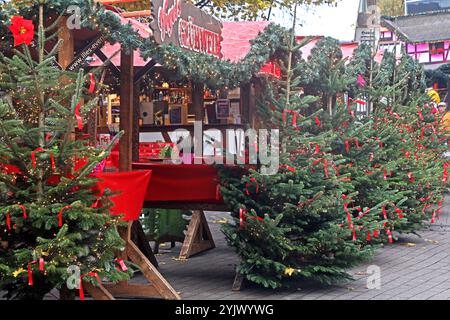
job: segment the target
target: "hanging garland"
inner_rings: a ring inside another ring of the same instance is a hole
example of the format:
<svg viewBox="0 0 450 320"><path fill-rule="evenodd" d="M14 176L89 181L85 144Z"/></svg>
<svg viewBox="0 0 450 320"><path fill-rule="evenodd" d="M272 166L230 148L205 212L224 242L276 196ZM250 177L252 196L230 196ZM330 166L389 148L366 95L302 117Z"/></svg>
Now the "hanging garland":
<svg viewBox="0 0 450 320"><path fill-rule="evenodd" d="M103 5L92 0L39 0L45 2L47 12L54 12L60 15L66 12L69 6L76 6L80 8L80 16L85 18L81 23L81 27L86 27L93 30L100 30L111 44L120 43L123 49L129 52L140 48L142 59L152 58L168 70L172 71L175 79L186 79L198 83L204 83L212 89L223 87L237 87L251 79L272 56L283 53L288 42L288 30L275 24L271 24L251 42L251 50L242 61L235 63L204 54L186 51L178 47L170 45L158 45L151 36L147 39L143 38L129 25L123 25L118 16L114 13L106 9ZM36 20L38 1L34 0L31 4L27 1L17 1L5 4L0 13L0 21L9 21L13 15L20 15L32 20ZM7 26L2 24L0 28L0 34L3 44L11 45L12 41L9 37ZM0 47L2 53L8 49Z"/></svg>

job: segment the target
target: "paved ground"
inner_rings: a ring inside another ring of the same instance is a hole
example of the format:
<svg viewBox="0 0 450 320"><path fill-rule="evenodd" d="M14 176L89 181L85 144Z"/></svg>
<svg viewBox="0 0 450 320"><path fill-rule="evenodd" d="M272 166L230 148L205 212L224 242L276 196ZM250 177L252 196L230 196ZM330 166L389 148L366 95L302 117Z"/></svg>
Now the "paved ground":
<svg viewBox="0 0 450 320"><path fill-rule="evenodd" d="M263 300L267 299L282 300L365 300L369 299L404 300L408 299L419 300L429 299L440 300L450 300L450 196L446 202L446 207L440 221L420 232L420 237L413 235L401 237L398 243L381 248L372 260L349 271L355 280L337 286L322 288L313 288L305 286L297 290L272 290L251 286L240 292L235 292L231 290L237 258L232 248L228 247L220 230L221 224L231 217L227 214L210 212L207 216L215 241L217 248L183 261L177 259L180 249L180 243L173 250L167 250L162 247L161 254L157 255L160 266L160 271L179 293L183 299L192 300L202 299L223 300ZM371 265L375 265L381 268L381 288L369 290L367 286L367 268ZM45 299L58 299L58 292L54 289ZM137 276L133 281L144 282L143 276Z"/></svg>
<svg viewBox="0 0 450 320"><path fill-rule="evenodd" d="M337 286L325 288L311 288L305 287L299 290L277 291L255 287L251 287L237 293L231 290L237 258L232 248L228 247L220 230L221 223L226 219L231 219L227 213L208 213L207 217L216 243L217 248L198 255L186 261L180 261L176 259L179 253L180 245L171 250L164 250L157 257L160 262L160 271L180 294L182 298L190 300L203 299L225 300L230 299L242 300L251 299L282 299L293 300L302 299L307 300L336 299L340 300L359 299L383 299L394 300L415 299L420 300L427 299L450 300L450 198L448 198L446 207L440 221L420 233L420 237L414 235L408 236L402 236L400 242L380 249L373 259L367 263L349 271L355 280ZM378 265L381 269L381 289L367 289L367 268L371 265Z"/></svg>

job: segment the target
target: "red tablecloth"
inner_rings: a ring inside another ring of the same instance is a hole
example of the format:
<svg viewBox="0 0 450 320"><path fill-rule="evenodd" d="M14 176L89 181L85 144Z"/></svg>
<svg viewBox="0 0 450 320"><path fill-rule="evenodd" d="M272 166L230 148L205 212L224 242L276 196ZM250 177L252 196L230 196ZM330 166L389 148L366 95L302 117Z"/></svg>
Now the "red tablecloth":
<svg viewBox="0 0 450 320"><path fill-rule="evenodd" d="M125 214L124 220L129 221L133 221L138 220L141 213L144 201L152 173L149 169L144 171L140 171L117 173L101 173L94 175L100 180L97 184L97 188L101 195L106 188L114 192L121 192L117 195L109 198L115 204L110 210L111 214L116 215L121 214Z"/></svg>
<svg viewBox="0 0 450 320"><path fill-rule="evenodd" d="M215 167L208 165L179 165L165 164L143 163L133 163L133 170L152 170L152 178L145 196L145 201L150 202L193 202L216 203L222 203L223 201L220 195L218 171Z"/></svg>

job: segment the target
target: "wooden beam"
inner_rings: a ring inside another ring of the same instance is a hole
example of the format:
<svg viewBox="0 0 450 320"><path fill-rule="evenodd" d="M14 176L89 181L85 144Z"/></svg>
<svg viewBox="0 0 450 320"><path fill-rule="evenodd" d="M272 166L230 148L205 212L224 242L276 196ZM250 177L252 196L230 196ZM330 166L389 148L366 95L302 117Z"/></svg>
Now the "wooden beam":
<svg viewBox="0 0 450 320"><path fill-rule="evenodd" d="M140 114L140 99L141 81L137 81L134 85L133 104L133 122L132 145L132 158L133 162L139 162L139 154L140 132L139 122Z"/></svg>
<svg viewBox="0 0 450 320"><path fill-rule="evenodd" d="M203 124L205 114L204 103L204 83L192 83L192 100L193 108L195 116L195 121L201 121ZM201 159L203 156L203 139L194 139L194 144L195 156L196 160L193 161L196 163L199 161L196 159ZM203 131L200 135L203 136Z"/></svg>
<svg viewBox="0 0 450 320"><path fill-rule="evenodd" d="M115 76L118 78L120 78L121 73L119 69L111 62L107 64L108 67L114 75ZM102 60L103 63L108 60L108 59L104 53L102 51L100 47L95 53L100 60Z"/></svg>
<svg viewBox="0 0 450 320"><path fill-rule="evenodd" d="M251 115L250 110L252 109L251 106L251 94L252 86L250 82L242 85L241 84L240 91L240 101L242 117L242 123L247 123L245 124L251 123Z"/></svg>
<svg viewBox="0 0 450 320"><path fill-rule="evenodd" d="M59 23L58 38L59 40L63 40L63 44L59 47L58 58L58 62L60 66L64 69L66 69L74 59L74 41L73 32L67 26L67 21L68 17L62 17Z"/></svg>
<svg viewBox="0 0 450 320"><path fill-rule="evenodd" d="M151 16L151 10L139 10L141 11L137 11L125 12L121 13L121 16L127 18L147 17Z"/></svg>
<svg viewBox="0 0 450 320"><path fill-rule="evenodd" d="M133 52L129 53L122 49L121 54L121 66L120 89L120 129L124 131L124 134L120 140L119 145L119 171L124 172L131 171L132 163L132 151L133 119L134 86L134 57Z"/></svg>
<svg viewBox="0 0 450 320"><path fill-rule="evenodd" d="M139 69L136 73L134 81L135 81L135 83L139 82L143 76L145 76L156 64L156 62L152 59L143 67Z"/></svg>

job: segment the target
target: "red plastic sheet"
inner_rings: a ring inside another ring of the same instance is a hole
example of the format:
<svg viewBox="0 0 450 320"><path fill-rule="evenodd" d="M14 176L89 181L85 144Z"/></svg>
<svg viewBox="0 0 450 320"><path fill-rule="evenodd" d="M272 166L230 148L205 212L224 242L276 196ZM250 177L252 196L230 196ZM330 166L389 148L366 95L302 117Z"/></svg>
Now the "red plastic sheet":
<svg viewBox="0 0 450 320"><path fill-rule="evenodd" d="M222 203L223 201L220 195L219 188L219 179L217 169L209 165L178 165L164 164L142 163L135 163L132 167L136 170L152 170L152 178L145 196L145 201L150 202L158 202L162 201L169 202L193 202L216 203Z"/></svg>
<svg viewBox="0 0 450 320"><path fill-rule="evenodd" d="M114 215L125 214L124 221L133 221L138 220L141 212L152 173L149 169L144 171L125 172L117 173L101 173L94 175L100 180L96 186L101 195L107 188L113 192L121 192L117 195L109 198L115 204L109 211Z"/></svg>

